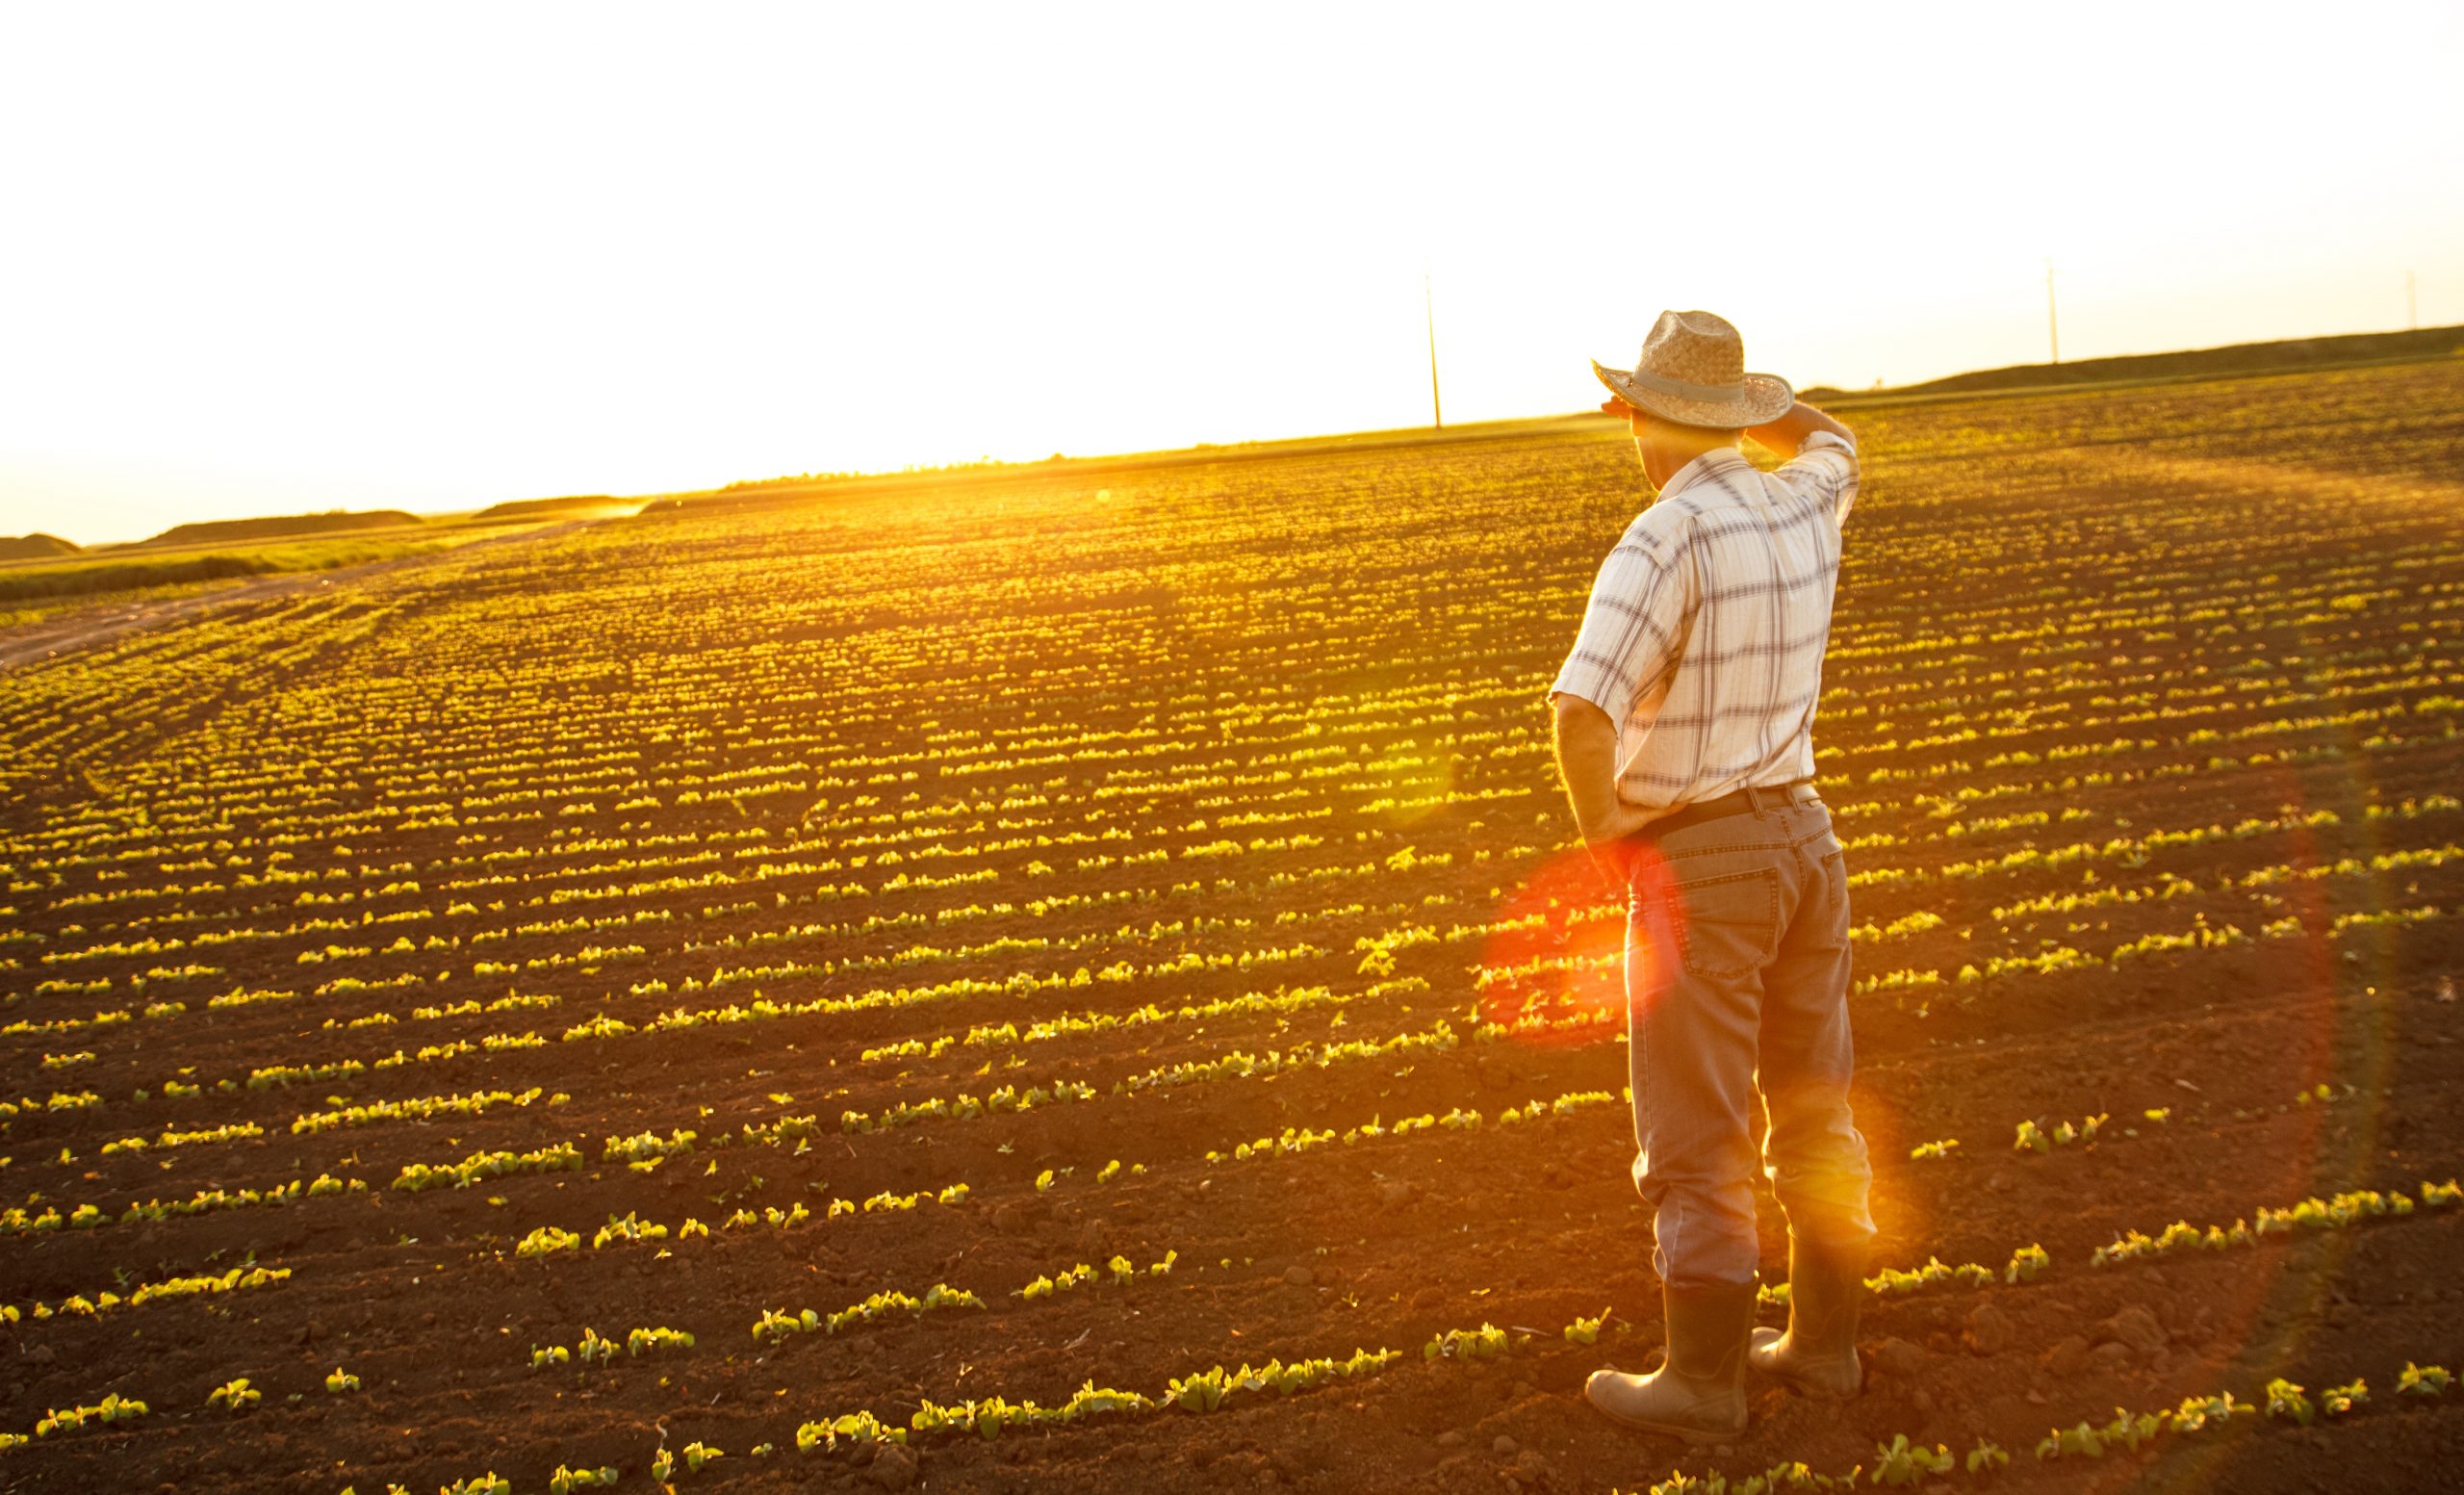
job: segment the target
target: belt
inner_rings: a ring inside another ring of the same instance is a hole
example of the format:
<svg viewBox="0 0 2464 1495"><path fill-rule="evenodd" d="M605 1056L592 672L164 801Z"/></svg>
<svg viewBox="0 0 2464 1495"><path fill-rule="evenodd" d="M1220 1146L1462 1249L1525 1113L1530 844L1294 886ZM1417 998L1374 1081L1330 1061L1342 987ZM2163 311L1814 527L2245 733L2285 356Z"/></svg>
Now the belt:
<svg viewBox="0 0 2464 1495"><path fill-rule="evenodd" d="M1620 839L1644 843L1666 834L1713 819L1761 809L1768 806L1819 801L1811 779L1801 779L1778 786L1755 786L1710 799L1690 804L1643 827Z"/></svg>

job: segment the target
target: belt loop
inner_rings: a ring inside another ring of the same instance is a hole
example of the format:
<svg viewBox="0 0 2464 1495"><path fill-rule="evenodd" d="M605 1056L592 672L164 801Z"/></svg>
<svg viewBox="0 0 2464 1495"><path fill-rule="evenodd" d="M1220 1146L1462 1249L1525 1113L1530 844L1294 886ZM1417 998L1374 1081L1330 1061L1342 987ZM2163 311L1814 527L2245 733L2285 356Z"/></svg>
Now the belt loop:
<svg viewBox="0 0 2464 1495"><path fill-rule="evenodd" d="M1749 784L1744 790L1750 806L1758 819L1764 815L1764 806L1758 786Z"/></svg>

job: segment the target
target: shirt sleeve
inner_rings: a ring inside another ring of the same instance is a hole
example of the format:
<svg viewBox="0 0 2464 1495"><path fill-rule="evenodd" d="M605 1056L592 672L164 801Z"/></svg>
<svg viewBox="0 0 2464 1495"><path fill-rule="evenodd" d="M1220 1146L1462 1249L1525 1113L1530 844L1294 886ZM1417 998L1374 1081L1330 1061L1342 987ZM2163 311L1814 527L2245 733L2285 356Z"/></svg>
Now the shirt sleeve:
<svg viewBox="0 0 2464 1495"><path fill-rule="evenodd" d="M1552 686L1552 698L1561 691L1594 703L1623 731L1636 702L1646 697L1676 665L1696 604L1696 569L1689 554L1690 516L1656 506L1638 518L1604 560L1597 576L1576 642Z"/></svg>
<svg viewBox="0 0 2464 1495"><path fill-rule="evenodd" d="M1859 492L1859 457L1853 442L1829 431L1815 431L1805 440L1796 456L1774 471L1774 476L1804 493L1829 504L1835 515L1835 523L1843 527Z"/></svg>

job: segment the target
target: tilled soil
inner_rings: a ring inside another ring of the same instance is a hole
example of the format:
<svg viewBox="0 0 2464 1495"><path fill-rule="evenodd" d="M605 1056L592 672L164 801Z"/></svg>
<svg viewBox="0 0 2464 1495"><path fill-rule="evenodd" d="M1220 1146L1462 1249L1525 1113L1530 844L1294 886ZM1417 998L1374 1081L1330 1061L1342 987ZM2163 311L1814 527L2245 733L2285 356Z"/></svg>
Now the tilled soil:
<svg viewBox="0 0 2464 1495"><path fill-rule="evenodd" d="M1057 500L1003 570L965 549L975 515L913 554L820 507L693 528L608 526L382 577L112 645L90 665L28 664L0 713L8 870L1 1206L106 1217L1 1236L0 1433L116 1393L150 1409L0 1450L0 1490L428 1491L495 1471L528 1495L564 1465L649 1489L657 1451L722 1450L677 1489L1640 1491L1672 1474L1846 1473L1894 1439L2012 1457L1927 1487L2272 1492L2443 1488L2464 1457L2464 1395L2399 1397L2407 1362L2464 1370L2464 1207L2419 1201L2462 1172L2464 858L2451 642L2463 567L2419 492L2354 498L2361 476L2443 483L2452 441L2349 418L2350 449L2268 496L2245 534L2170 522L2263 479L2148 454L2207 407L2175 390L2113 413L2082 397L2028 404L2042 443L1989 462L1993 407L1878 421L1861 609L1843 608L1825 787L1851 853L1860 976L1912 979L1857 992L1857 1115L1875 1160L1876 1269L1981 1265L1992 1276L1869 1301L1861 1397L1819 1405L1760 1383L1735 1445L1691 1449L1611 1425L1581 1399L1591 1370L1646 1368L1661 1337L1649 1224L1635 1193L1618 970L1546 963L1619 947L1623 915L1566 837L1543 737L1525 731L1549 661L1438 569L1408 572L1363 518L1298 543L1241 513L1383 512L1444 546L1457 497L1527 505L1630 477L1590 450L1499 448L1427 472L1328 457L1300 497L1230 467L1109 531ZM799 1428L860 1412L901 1429L929 1402L1064 1403L1085 1384L1151 1396L1194 1372L1385 1349L1392 1365L1280 1395L800 1453ZM2364 1379L2368 1401L2308 1427L2256 1416L2091 1458L2035 1456L2048 1431L2228 1390L2247 1404L2279 1376L2311 1391ZM1161 576L1181 526L1213 524L1289 577L1293 640ZM2409 1196L2411 1212L2095 1267L2099 1247L2364 1189ZM1366 555L1438 597L1385 635L1328 600ZM939 1284L983 1301L764 1340L755 1324ZM1520 704L1451 709L1401 654L1459 649L1479 656ZM168 1278L263 1268L280 1280L83 1315L62 1304ZM576 1164L410 1192L404 1170L560 1146ZM1141 695L1160 659L1207 658L1220 692L1173 715ZM125 1208L325 1177L339 1191L152 1220ZM294 1129L337 1106L475 1096L467 1113ZM936 822L863 820L941 756ZM1949 493L2037 548L1988 557L1945 519ZM1008 732L1013 700L1089 683L1083 717ZM1515 559L1483 582L1516 604L1580 605ZM698 548L810 588L751 603ZM1208 838L1293 835L1219 873L1186 855ZM1423 1357L1434 1336L1502 1328L1502 1355ZM618 1343L610 1364L531 1362L589 1330ZM1552 530L1578 588L1604 529ZM1118 960L1172 974L1020 987ZM2096 1135L2036 1153L2015 1135L2092 1119ZM1763 1275L1785 1276L1784 1226L1763 1199ZM1007 1086L1050 1096L1030 1109L952 1113ZM861 639L881 683L824 689ZM1369 938L1423 925L1378 978ZM1441 783L1419 759L1440 729L1460 734ZM208 1398L240 1376L264 1397L234 1414ZM612 1156L646 1131L678 1148L661 1162ZM622 1349L652 1327L692 1333L692 1348ZM1134 636L1162 654L1110 661L1090 643ZM1608 1016L1503 1038L1481 1023ZM794 792L728 801L720 788L775 778ZM263 1134L166 1144L157 1135L220 1125ZM540 1256L517 1249L551 1226L579 1239ZM872 994L842 1012L749 1009ZM2033 1281L2005 1276L2029 1246L2050 1258ZM2372 374L2438 394L2451 374ZM844 1124L937 1102L909 1125ZM1085 1263L1094 1281L1019 1296ZM1110 1021L1041 1036L1063 1013Z"/></svg>

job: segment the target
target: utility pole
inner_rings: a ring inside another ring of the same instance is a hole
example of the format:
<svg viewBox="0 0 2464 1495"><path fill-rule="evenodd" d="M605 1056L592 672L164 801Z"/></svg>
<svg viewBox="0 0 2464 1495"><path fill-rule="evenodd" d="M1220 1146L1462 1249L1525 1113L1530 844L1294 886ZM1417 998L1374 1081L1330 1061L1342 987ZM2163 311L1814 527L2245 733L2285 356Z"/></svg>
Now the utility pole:
<svg viewBox="0 0 2464 1495"><path fill-rule="evenodd" d="M2058 365L2060 361L2058 331L2058 319L2056 313L2053 266L2048 258L2045 264L2049 337L2051 348L2051 363Z"/></svg>
<svg viewBox="0 0 2464 1495"><path fill-rule="evenodd" d="M2408 270L2406 275L2406 286L2408 316L2408 322L2411 329L2418 330L2419 325L2417 307L2415 271Z"/></svg>
<svg viewBox="0 0 2464 1495"><path fill-rule="evenodd" d="M1436 348L1434 339L1433 301L1429 276L1424 272L1424 312L1426 316L1432 392L1433 428L1443 430L1442 406L1440 401Z"/></svg>

